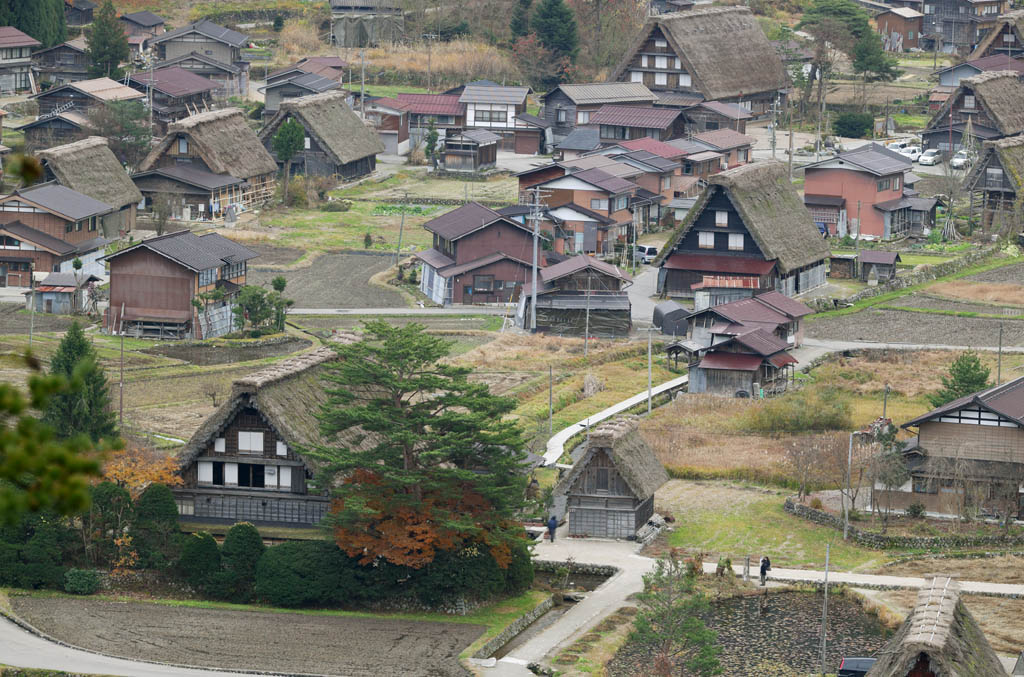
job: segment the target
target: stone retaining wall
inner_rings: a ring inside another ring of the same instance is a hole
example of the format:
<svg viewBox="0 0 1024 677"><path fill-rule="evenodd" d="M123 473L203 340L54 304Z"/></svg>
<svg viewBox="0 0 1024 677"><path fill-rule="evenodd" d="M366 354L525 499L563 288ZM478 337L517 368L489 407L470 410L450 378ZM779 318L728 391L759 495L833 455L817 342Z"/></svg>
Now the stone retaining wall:
<svg viewBox="0 0 1024 677"><path fill-rule="evenodd" d="M947 535L939 537L924 537L900 536L876 533L862 530L851 524L849 528L849 536L858 544L875 550L898 549L947 550L951 548L973 547L995 545L1015 545L1024 544L1024 535L1012 536L999 535L987 536L973 536ZM843 530L843 521L841 517L821 510L817 510L787 498L784 504L785 511L814 523L839 530Z"/></svg>
<svg viewBox="0 0 1024 677"><path fill-rule="evenodd" d="M927 265L924 269L904 275L899 276L894 280L885 284L867 288L850 297L842 300L846 303L852 303L927 282L956 273L990 256L998 250L998 246L990 246L969 251L951 260L936 264ZM803 302L817 311L834 310L832 298L803 299Z"/></svg>
<svg viewBox="0 0 1024 677"><path fill-rule="evenodd" d="M473 658L484 659L491 656L554 606L554 595L547 598L536 607L511 623L501 632L486 643L472 655Z"/></svg>
<svg viewBox="0 0 1024 677"><path fill-rule="evenodd" d="M360 197L345 198L357 202L367 202L393 204L415 204L449 206L461 206L466 203L466 200L459 198L440 198L420 196L411 196L406 198L392 197L358 198ZM474 198L472 201L476 202L485 206L494 208L507 206L514 203L509 200L504 201L478 198Z"/></svg>

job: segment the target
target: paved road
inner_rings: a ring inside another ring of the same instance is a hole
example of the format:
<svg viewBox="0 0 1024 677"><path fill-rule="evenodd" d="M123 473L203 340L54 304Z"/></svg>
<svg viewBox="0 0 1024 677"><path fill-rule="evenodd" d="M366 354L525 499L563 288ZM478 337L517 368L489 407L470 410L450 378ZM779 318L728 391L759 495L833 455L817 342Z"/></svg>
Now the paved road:
<svg viewBox="0 0 1024 677"><path fill-rule="evenodd" d="M492 306L471 306L410 308L397 307L391 308L292 308L287 311L289 315L358 315L427 316L460 316L483 315L501 315L506 312L504 306Z"/></svg>

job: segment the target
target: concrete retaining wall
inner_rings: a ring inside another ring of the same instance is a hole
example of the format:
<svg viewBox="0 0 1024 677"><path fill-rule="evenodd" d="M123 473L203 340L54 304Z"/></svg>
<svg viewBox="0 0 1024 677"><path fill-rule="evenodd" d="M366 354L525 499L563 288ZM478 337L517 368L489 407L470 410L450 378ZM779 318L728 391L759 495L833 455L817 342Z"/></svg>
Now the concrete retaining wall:
<svg viewBox="0 0 1024 677"><path fill-rule="evenodd" d="M543 601L536 607L511 623L501 632L482 646L478 651L473 654L473 658L483 659L491 656L554 606L554 594Z"/></svg>

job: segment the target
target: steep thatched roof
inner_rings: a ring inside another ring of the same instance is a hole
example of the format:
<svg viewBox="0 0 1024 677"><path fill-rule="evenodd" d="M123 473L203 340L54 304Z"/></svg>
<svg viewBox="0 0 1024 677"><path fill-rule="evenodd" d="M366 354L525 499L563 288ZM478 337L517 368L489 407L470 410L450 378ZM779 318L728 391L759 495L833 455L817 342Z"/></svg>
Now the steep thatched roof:
<svg viewBox="0 0 1024 677"><path fill-rule="evenodd" d="M620 416L602 424L591 431L585 452L574 464L572 469L563 477L554 490L555 496L567 494L579 475L584 471L594 452L604 450L613 460L618 471L639 500L646 500L669 479L667 473L653 452L640 435L638 429L638 416Z"/></svg>
<svg viewBox="0 0 1024 677"><path fill-rule="evenodd" d="M1019 193L1024 186L1024 135L1018 135L985 142L981 158L973 165L969 174L965 180L965 185L977 188L985 178L985 170L990 165L990 161L993 157L997 157L1005 176Z"/></svg>
<svg viewBox="0 0 1024 677"><path fill-rule="evenodd" d="M237 380L233 383L231 396L208 418L187 443L179 455L180 467L187 467L210 446L241 409L251 407L262 413L273 429L289 446L314 446L323 442L316 416L327 397L321 379L323 364L338 357L331 348L320 348L311 352L286 359L258 372Z"/></svg>
<svg viewBox="0 0 1024 677"><path fill-rule="evenodd" d="M1008 27L1016 32L1016 37L1018 41L1024 39L1024 10L1015 10L1000 16L997 22L985 35L968 58L968 60L975 60L984 57L995 41L1002 33L1003 27Z"/></svg>
<svg viewBox="0 0 1024 677"><path fill-rule="evenodd" d="M709 185L659 255L658 265L685 236L707 204L707 199L716 189L723 189L741 217L750 234L767 260L777 260L781 272L786 273L828 257L830 252L803 201L789 180L787 168L782 162L766 161L744 165L709 177Z"/></svg>
<svg viewBox="0 0 1024 677"><path fill-rule="evenodd" d="M373 129L369 128L347 104L344 92L327 92L283 101L278 112L260 132L259 137L265 146L269 146L272 138L280 126L290 117L298 119L318 145L331 155L337 164L345 164L385 151L384 146Z"/></svg>
<svg viewBox="0 0 1024 677"><path fill-rule="evenodd" d="M138 203L142 200L142 195L110 149L105 138L91 136L82 140L40 151L37 154L60 184L119 209L127 205Z"/></svg>
<svg viewBox="0 0 1024 677"><path fill-rule="evenodd" d="M244 179L277 172L277 164L246 122L243 112L235 107L196 114L170 124L166 135L154 148L139 167L140 171L147 171L153 168L158 160L170 147L180 135L187 135L212 172L219 174L225 174Z"/></svg>
<svg viewBox="0 0 1024 677"><path fill-rule="evenodd" d="M1019 78L1019 73L1012 71L987 71L961 80L958 88L943 104L929 122L927 129L944 128L949 124L951 108L963 93L973 94L978 104L988 113L1001 135L1012 135L1024 132L1024 106L1019 105L1024 99L1024 85Z"/></svg>
<svg viewBox="0 0 1024 677"><path fill-rule="evenodd" d="M692 78L693 88L702 93L707 100L747 96L761 92L772 91L786 86L788 79L779 54L769 42L758 22L749 9L741 7L711 7L682 12L656 15L649 18L611 75L610 80L622 80L634 56L655 28L659 28Z"/></svg>
<svg viewBox="0 0 1024 677"><path fill-rule="evenodd" d="M988 677L1005 674L1005 670L977 623L960 598L958 583L946 577L935 577L919 592L916 605L898 632L878 654L878 659L866 677L906 677L924 656L927 661L926 669L937 677Z"/></svg>

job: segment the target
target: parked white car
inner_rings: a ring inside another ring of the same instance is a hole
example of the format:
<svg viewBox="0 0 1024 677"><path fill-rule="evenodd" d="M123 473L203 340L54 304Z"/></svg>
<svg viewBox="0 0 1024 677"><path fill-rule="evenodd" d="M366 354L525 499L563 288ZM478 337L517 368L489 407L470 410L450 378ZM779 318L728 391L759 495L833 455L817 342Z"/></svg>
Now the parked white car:
<svg viewBox="0 0 1024 677"><path fill-rule="evenodd" d="M965 169L971 165L972 161L969 152L965 150L961 150L956 152L950 162L950 167L953 169Z"/></svg>
<svg viewBox="0 0 1024 677"><path fill-rule="evenodd" d="M656 258L658 253L657 248L653 246L637 245L636 248L636 260L644 264L649 264Z"/></svg>
<svg viewBox="0 0 1024 677"><path fill-rule="evenodd" d="M941 152L937 149L932 148L925 151L918 159L919 165L929 166L933 166L941 163L942 159Z"/></svg>
<svg viewBox="0 0 1024 677"><path fill-rule="evenodd" d="M897 151L902 155L908 158L913 162L918 160L921 155L921 148L918 146L907 146Z"/></svg>

